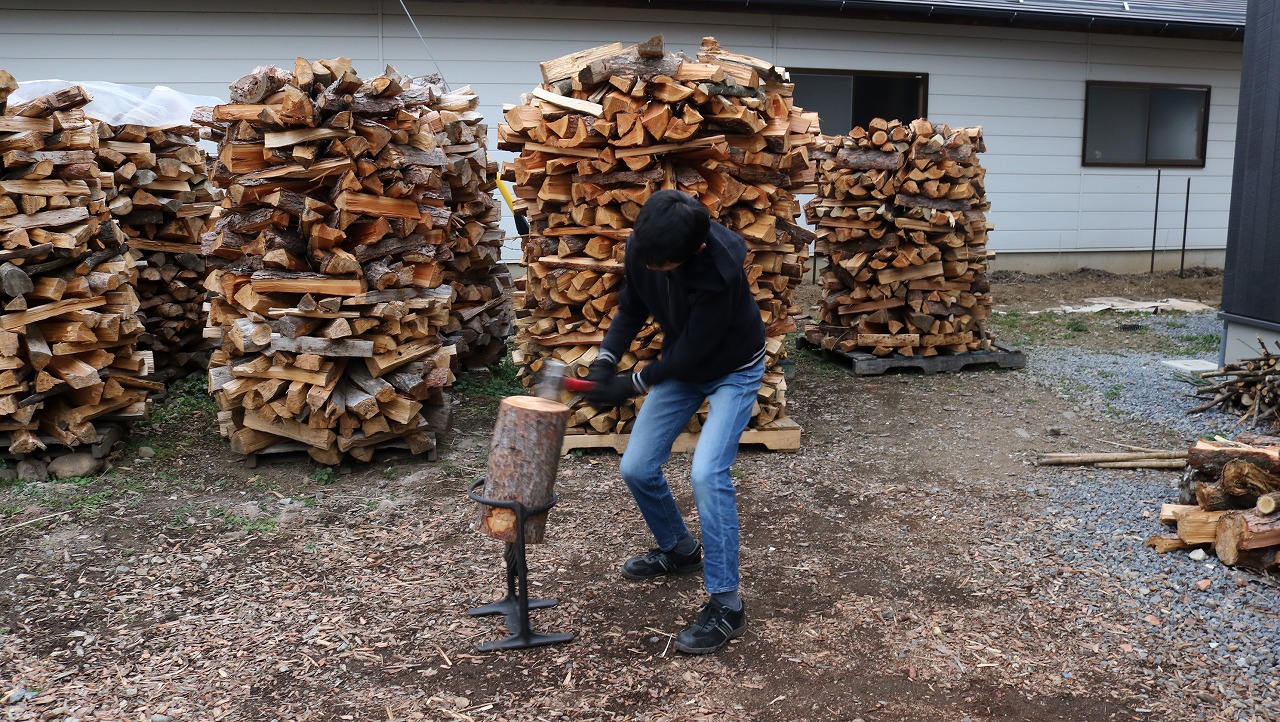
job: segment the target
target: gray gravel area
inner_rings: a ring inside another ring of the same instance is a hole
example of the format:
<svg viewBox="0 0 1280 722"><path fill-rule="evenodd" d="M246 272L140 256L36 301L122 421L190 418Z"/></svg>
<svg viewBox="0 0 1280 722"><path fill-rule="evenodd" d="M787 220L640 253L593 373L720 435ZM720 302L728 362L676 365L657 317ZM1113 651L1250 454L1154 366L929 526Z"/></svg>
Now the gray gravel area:
<svg viewBox="0 0 1280 722"><path fill-rule="evenodd" d="M1109 646L1137 659L1144 678L1136 682L1154 695L1164 692L1188 700L1186 720L1280 720L1280 585L1272 575L1223 567L1212 554L1180 552L1159 554L1143 545L1147 537L1165 531L1157 519L1160 503L1176 501L1176 472L1041 467L1031 469L1027 494L1043 502L1041 521L1024 532L1047 543L1061 564L1046 571L1044 581L1085 606L1090 624L1102 625ZM1161 438L1171 432L1188 440L1210 433L1233 434L1241 430L1231 416L1213 412L1187 416L1186 410L1196 405L1190 385L1177 379L1156 353L1101 353L1078 349L1033 349L1028 349L1028 369L1038 381L1083 409L1133 422L1135 437ZM1218 333L1221 325L1213 313L1154 317L1142 321L1150 331L1174 337ZM1216 353L1197 357L1216 364ZM1104 658L1099 667L1117 664Z"/></svg>
<svg viewBox="0 0 1280 722"><path fill-rule="evenodd" d="M1051 350L1028 349L1028 370L1062 397L1096 412L1115 417L1145 421L1176 432L1190 440L1202 435L1220 433L1226 435L1234 433L1235 417L1215 411L1190 415L1186 412L1202 403L1194 396L1194 386L1178 378L1176 370L1160 362L1169 359L1194 359L1217 364L1217 352L1197 354L1115 353L1056 348ZM1213 312L1198 314L1173 314L1152 316L1138 321L1147 331L1177 339L1221 333L1221 323Z"/></svg>

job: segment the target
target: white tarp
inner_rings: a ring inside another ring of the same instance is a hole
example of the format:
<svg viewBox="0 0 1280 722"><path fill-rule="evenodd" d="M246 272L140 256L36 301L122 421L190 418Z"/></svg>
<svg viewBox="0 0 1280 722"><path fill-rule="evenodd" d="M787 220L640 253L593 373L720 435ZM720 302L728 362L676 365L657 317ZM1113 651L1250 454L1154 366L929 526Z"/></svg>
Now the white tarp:
<svg viewBox="0 0 1280 722"><path fill-rule="evenodd" d="M196 107L223 104L224 100L216 97L185 94L164 86L149 88L98 81L76 82L60 80L33 80L19 83L19 88L8 97L10 107L71 86L80 85L88 91L94 100L83 108L88 116L111 125L136 124L147 126L189 125L192 112Z"/></svg>

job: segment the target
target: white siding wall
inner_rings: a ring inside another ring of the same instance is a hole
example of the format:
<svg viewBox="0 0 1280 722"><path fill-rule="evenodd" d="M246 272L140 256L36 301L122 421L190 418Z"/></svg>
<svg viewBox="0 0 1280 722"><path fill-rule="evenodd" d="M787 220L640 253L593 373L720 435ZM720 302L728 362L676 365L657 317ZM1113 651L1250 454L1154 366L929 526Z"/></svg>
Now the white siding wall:
<svg viewBox="0 0 1280 722"><path fill-rule="evenodd" d="M440 70L451 85L471 84L483 98L485 114L496 128L502 103L511 103L540 82L538 62L612 40L632 43L663 33L669 49L694 54L703 35L715 35L726 48L792 67L920 72L929 74L929 117L936 122L984 126L989 152L983 156L996 230L990 246L1001 253L1070 254L1150 249L1156 170L1083 168L1080 162L1086 80L1212 85L1207 167L1165 171L1157 246L1174 250L1181 242L1185 179L1193 178L1187 247L1206 251L1225 247L1241 57L1241 44L914 23L893 23L802 17L471 3L408 3L427 44L420 41L397 0L285 0L269 3L229 0L216 4L187 3L189 11L163 0L122 0L91 10L73 0L0 1L0 65L22 80L55 78L169 86L187 92L225 97L227 84L259 64L291 65L293 57L351 57L361 75L373 75L385 62L414 75ZM1104 258L1086 264L1105 268Z"/></svg>

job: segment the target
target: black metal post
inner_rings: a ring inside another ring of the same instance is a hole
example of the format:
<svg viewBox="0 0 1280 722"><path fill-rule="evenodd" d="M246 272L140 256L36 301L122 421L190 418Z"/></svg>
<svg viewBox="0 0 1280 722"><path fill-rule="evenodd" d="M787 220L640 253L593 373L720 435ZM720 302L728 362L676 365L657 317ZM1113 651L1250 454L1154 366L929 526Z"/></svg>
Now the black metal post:
<svg viewBox="0 0 1280 722"><path fill-rule="evenodd" d="M1185 277L1185 260L1188 229L1189 211L1189 207L1191 184L1191 177L1187 177L1186 193L1184 203L1184 213L1179 275L1180 279Z"/></svg>
<svg viewBox="0 0 1280 722"><path fill-rule="evenodd" d="M1157 169L1157 179L1155 197L1155 206L1153 222L1153 230L1150 265L1150 273L1154 275L1155 269L1155 265L1157 241L1158 220L1162 169Z"/></svg>

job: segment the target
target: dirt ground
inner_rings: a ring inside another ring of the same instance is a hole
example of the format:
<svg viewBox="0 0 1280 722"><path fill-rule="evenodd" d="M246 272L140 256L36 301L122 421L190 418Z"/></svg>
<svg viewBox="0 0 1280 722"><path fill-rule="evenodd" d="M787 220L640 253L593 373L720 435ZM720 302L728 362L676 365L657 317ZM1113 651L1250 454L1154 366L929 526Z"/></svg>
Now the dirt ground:
<svg viewBox="0 0 1280 722"><path fill-rule="evenodd" d="M439 462L394 458L333 472L294 458L248 468L217 436L213 407L191 382L122 448L110 473L91 479L0 487L0 713L4 719L105 720L537 720L1048 721L1187 719L1197 712L1149 683L1140 661L1117 651L1116 637L1157 643L1166 630L1136 628L1074 598L1064 586L1077 570L1046 578L1016 561L1011 538L1043 521L1041 503L1025 492L1026 459L1034 451L1096 448L1096 438L1149 446L1184 443L1174 435L1110 418L1085 416L1017 370L857 377L806 354L796 354L797 373L788 390L789 414L805 429L800 451L780 454L745 446L734 469L740 492L743 573L750 632L717 656L689 657L674 652L671 635L694 616L703 596L697 576L652 583L627 582L616 573L619 562L650 544L609 452L573 453L562 460L547 543L529 548L534 594L560 600L555 608L533 612L538 631L575 633L573 643L520 652L480 654L474 644L502 636L501 622L465 613L502 595L502 545L469 529L476 512L464 489L482 474L496 399L512 391L505 375L465 381L457 395L454 431L442 440ZM1084 271L1062 277L999 277L992 291L1007 317L1096 296L1175 297L1218 303L1221 275L1122 277ZM1065 340L1052 329L1009 321L1005 330L1037 343L1107 344L1105 327ZM678 498L694 520L685 455L668 464Z"/></svg>

